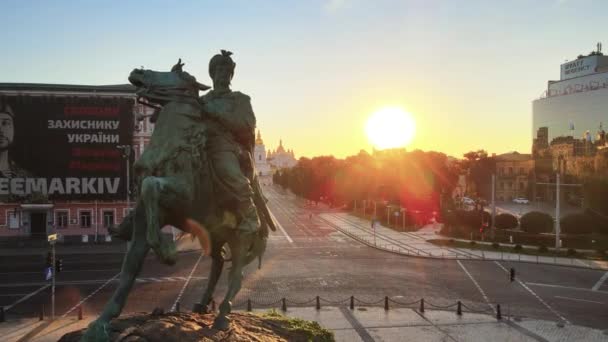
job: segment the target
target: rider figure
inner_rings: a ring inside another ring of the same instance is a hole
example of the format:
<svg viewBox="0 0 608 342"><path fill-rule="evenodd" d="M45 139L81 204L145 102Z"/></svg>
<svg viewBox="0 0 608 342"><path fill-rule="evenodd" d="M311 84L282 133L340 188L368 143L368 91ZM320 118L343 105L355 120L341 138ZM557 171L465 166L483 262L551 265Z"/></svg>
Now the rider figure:
<svg viewBox="0 0 608 342"><path fill-rule="evenodd" d="M239 221L238 230L245 232L256 232L260 226L260 220L254 202L254 191L253 187L254 175L254 165L252 161L252 155L255 139L255 133L256 119L251 106L250 97L240 92L230 90L230 83L234 74L235 64L231 57L232 53L222 49L221 54L217 54L211 58L209 65L209 74L213 81L213 89L199 99L203 107L203 113L207 127L207 134L206 151L212 166L212 171L216 190L215 194L220 201L220 206L235 212Z"/></svg>

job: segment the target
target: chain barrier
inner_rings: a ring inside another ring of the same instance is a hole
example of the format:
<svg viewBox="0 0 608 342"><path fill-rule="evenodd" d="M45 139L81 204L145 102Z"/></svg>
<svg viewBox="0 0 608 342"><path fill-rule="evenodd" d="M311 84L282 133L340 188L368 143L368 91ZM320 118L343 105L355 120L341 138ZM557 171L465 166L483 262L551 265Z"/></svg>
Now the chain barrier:
<svg viewBox="0 0 608 342"><path fill-rule="evenodd" d="M456 303L449 305L444 306L436 305L433 304L427 301L425 301L425 304L429 305L428 306L440 309L446 309L454 307L458 305L458 303Z"/></svg>
<svg viewBox="0 0 608 342"><path fill-rule="evenodd" d="M492 308L484 310L475 310L469 307L463 303L462 306L468 310L467 312L474 313L483 313L481 314L495 313L495 312L494 308Z"/></svg>
<svg viewBox="0 0 608 342"><path fill-rule="evenodd" d="M361 304L365 305L374 306L372 305L377 305L384 302L386 300L383 298L378 301L374 302L368 302L355 298L355 301Z"/></svg>
<svg viewBox="0 0 608 342"><path fill-rule="evenodd" d="M303 306L309 304L310 304L316 301L316 297L309 300L302 302L293 301L288 299L287 298L287 302L288 304L292 304L296 306Z"/></svg>
<svg viewBox="0 0 608 342"><path fill-rule="evenodd" d="M271 307L282 302L283 299L279 299L279 300L273 302L267 303L261 303L251 300L251 303L254 305L262 307Z"/></svg>
<svg viewBox="0 0 608 342"><path fill-rule="evenodd" d="M320 297L319 299L324 302L328 304L337 305L345 303L349 301L350 299L350 297L342 300L335 301L331 301Z"/></svg>
<svg viewBox="0 0 608 342"><path fill-rule="evenodd" d="M417 300L412 302L406 303L400 302L396 300L389 298L388 301L396 304L400 306L404 306L405 307L413 305L418 305L420 302L420 300Z"/></svg>

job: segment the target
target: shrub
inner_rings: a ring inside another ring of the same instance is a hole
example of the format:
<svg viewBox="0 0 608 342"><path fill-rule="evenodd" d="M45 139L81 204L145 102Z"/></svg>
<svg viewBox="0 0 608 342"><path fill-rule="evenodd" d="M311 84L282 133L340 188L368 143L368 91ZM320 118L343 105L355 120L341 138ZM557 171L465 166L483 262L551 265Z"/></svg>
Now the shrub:
<svg viewBox="0 0 608 342"><path fill-rule="evenodd" d="M584 213L575 213L563 217L560 221L561 231L568 234L590 234L593 232L595 223L593 218L589 215Z"/></svg>
<svg viewBox="0 0 608 342"><path fill-rule="evenodd" d="M572 256L576 255L577 253L578 252L574 249L570 248L567 251L567 255Z"/></svg>
<svg viewBox="0 0 608 342"><path fill-rule="evenodd" d="M517 218L513 215L506 213L502 213L500 214L495 216L495 224L496 228L503 229L512 229L517 228L518 224L518 222Z"/></svg>
<svg viewBox="0 0 608 342"><path fill-rule="evenodd" d="M538 248L538 252L543 253L544 253L548 252L548 248L544 245L540 245Z"/></svg>
<svg viewBox="0 0 608 342"><path fill-rule="evenodd" d="M522 246L520 244L516 244L513 248L514 250L518 251L522 250Z"/></svg>
<svg viewBox="0 0 608 342"><path fill-rule="evenodd" d="M525 214L521 217L520 224L522 230L529 233L547 233L553 231L553 218L548 214L541 212L536 211L532 211Z"/></svg>
<svg viewBox="0 0 608 342"><path fill-rule="evenodd" d="M493 241L492 246L494 249L498 249L500 248L500 244L498 242L494 242Z"/></svg>
<svg viewBox="0 0 608 342"><path fill-rule="evenodd" d="M468 243L472 246L475 246L476 244L476 242L472 240Z"/></svg>
<svg viewBox="0 0 608 342"><path fill-rule="evenodd" d="M589 216L593 226L593 230L594 232L599 234L608 235L608 217L590 209L588 209L584 212Z"/></svg>

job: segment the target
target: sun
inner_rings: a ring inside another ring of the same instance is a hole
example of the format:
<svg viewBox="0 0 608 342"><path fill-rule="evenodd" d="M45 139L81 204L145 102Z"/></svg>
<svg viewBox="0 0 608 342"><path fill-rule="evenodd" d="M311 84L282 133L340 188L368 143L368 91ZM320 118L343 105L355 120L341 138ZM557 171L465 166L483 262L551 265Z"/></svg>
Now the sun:
<svg viewBox="0 0 608 342"><path fill-rule="evenodd" d="M378 149L383 149L404 147L411 143L415 134L415 122L410 113L399 107L385 107L373 113L368 120L365 127L366 133L371 144Z"/></svg>

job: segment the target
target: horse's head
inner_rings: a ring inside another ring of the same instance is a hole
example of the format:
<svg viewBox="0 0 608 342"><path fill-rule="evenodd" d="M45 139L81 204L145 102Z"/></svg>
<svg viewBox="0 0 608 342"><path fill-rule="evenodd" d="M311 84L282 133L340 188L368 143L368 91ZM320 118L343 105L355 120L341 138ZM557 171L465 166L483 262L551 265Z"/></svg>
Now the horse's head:
<svg viewBox="0 0 608 342"><path fill-rule="evenodd" d="M135 86L137 96L144 98L148 101L162 105L172 101L175 101L198 98L198 94L199 90L207 90L211 88L197 82L195 77L182 70L183 65L180 58L177 64L173 66L170 72L159 72L151 70L138 69L134 69L129 76L129 82Z"/></svg>

